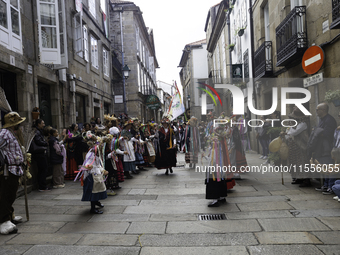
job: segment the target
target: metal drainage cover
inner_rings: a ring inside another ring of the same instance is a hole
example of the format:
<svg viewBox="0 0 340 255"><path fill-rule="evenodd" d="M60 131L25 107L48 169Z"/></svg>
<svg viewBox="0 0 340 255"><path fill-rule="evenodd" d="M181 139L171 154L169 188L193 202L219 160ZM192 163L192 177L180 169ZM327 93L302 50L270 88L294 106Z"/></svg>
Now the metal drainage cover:
<svg viewBox="0 0 340 255"><path fill-rule="evenodd" d="M198 215L198 219L201 221L205 221L220 220L226 220L226 218L225 214L201 214L203 215Z"/></svg>

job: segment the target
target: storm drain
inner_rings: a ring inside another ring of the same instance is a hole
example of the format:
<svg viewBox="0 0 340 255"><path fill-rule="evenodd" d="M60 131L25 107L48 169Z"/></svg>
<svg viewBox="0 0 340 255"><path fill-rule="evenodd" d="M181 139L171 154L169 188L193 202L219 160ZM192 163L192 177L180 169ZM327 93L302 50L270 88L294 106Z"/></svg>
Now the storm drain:
<svg viewBox="0 0 340 255"><path fill-rule="evenodd" d="M205 221L220 220L226 220L226 218L225 214L201 214L203 215L198 215L198 219L201 221Z"/></svg>

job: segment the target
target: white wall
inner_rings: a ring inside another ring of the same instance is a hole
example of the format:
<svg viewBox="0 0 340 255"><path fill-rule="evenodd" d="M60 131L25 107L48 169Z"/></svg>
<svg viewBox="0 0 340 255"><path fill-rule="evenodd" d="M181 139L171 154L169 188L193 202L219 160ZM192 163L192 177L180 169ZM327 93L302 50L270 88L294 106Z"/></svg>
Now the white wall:
<svg viewBox="0 0 340 255"><path fill-rule="evenodd" d="M193 76L195 79L206 78L208 77L208 64L207 57L206 44L202 44L203 48L201 49L193 49L192 51L193 63Z"/></svg>

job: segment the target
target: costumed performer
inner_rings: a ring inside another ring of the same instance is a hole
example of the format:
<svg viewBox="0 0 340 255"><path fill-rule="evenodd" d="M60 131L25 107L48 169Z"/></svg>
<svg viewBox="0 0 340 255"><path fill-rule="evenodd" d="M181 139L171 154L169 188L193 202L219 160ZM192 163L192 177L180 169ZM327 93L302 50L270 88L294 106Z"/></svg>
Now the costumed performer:
<svg viewBox="0 0 340 255"><path fill-rule="evenodd" d="M177 162L176 155L177 157L177 149L175 136L174 132L170 127L170 120L168 116L164 116L161 122L162 126L159 130L158 133L158 144L156 154L155 165L157 169L166 169L165 175L168 175L170 170L170 173L174 173L172 167L175 167Z"/></svg>

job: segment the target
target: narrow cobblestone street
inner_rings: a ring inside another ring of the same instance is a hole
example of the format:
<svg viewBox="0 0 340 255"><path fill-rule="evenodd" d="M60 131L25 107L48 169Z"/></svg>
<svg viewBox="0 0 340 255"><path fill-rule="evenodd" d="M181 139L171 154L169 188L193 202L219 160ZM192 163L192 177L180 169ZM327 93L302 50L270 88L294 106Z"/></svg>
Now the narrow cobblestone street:
<svg viewBox="0 0 340 255"><path fill-rule="evenodd" d="M339 254L340 220L339 203L328 196L314 190L318 183L314 180L313 187L303 188L290 184L291 179L288 173L284 174L284 186L280 174L260 174L250 173L244 174L227 198L227 203L216 208L206 207L209 201L205 199L204 173L197 173L184 164L184 154L178 154L178 163L181 167L174 168L174 173L167 176L161 171L151 168L122 183L117 195L109 197L104 201L103 215L90 215L88 202L81 202L82 189L79 182L67 182L65 189L56 189L45 193L33 191L28 196L30 219L18 225L18 234L5 236L0 236L0 254L23 254L27 255L48 254L139 254L253 254ZM198 221L198 214L226 214L226 220L212 221ZM24 198L20 197L15 203L15 210L17 215L25 216ZM259 165L264 162L259 159L257 154L247 153L248 165Z"/></svg>

